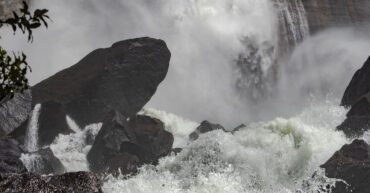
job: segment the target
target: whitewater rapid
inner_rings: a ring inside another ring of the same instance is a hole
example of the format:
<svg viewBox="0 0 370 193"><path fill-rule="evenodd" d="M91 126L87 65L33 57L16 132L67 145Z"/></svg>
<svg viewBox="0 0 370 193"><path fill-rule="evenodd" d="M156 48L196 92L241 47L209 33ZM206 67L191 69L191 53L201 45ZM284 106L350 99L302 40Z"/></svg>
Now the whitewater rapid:
<svg viewBox="0 0 370 193"><path fill-rule="evenodd" d="M350 142L342 132L336 131L335 127L345 119L346 110L335 103L326 102L309 106L302 113L290 118L278 118L266 122L250 123L245 127L233 134L217 131L202 134L198 140L190 142L187 137L200 124L173 114L153 109L144 109L140 113L161 119L164 123L166 129L174 135L174 148L183 148L182 152L176 155L171 155L160 159L158 166L144 165L138 174L129 177L125 176L114 177L108 176L102 179L104 191L108 193L145 193L150 192L157 193L184 193L207 192L212 193L223 192L267 193L315 193L323 187L334 184L335 180L326 178L323 172L319 167L344 144ZM93 124L80 131L69 135L60 134L50 147L54 153L62 162L68 171L89 170L86 156L91 146L85 143L87 135L96 135L102 124Z"/></svg>

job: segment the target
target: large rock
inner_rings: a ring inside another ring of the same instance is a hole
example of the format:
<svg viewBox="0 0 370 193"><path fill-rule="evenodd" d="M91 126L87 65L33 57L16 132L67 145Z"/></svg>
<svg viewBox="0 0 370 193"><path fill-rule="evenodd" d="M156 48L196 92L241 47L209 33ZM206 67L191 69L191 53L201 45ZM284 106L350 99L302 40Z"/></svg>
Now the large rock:
<svg viewBox="0 0 370 193"><path fill-rule="evenodd" d="M126 117L136 114L150 99L155 92L159 84L165 77L168 69L170 57L170 53L164 41L145 37L145 38L131 39L115 43L110 48L98 49L89 54L75 65L62 71L32 87L32 105L41 104L42 110L39 121L40 132L40 145L49 145L59 133L67 133L71 132L66 123L65 115L69 115L82 128L87 125L93 123L102 122L109 112L113 111L117 111ZM26 127L21 127L11 135L20 140L25 134Z"/></svg>
<svg viewBox="0 0 370 193"><path fill-rule="evenodd" d="M195 131L190 134L189 137L190 140L194 140L198 139L200 134L205 133L216 130L222 130L226 132L225 128L222 125L218 124L214 124L209 122L205 120L197 127Z"/></svg>
<svg viewBox="0 0 370 193"><path fill-rule="evenodd" d="M98 179L94 174L87 172L77 172L73 173L67 173L62 175L56 176L39 176L31 173L15 174L0 174L0 192L5 193L39 193L43 192L48 193L54 192L59 193L102 193L101 185Z"/></svg>
<svg viewBox="0 0 370 193"><path fill-rule="evenodd" d="M342 131L349 137L357 137L362 135L366 131L370 128L370 86L369 81L370 83L370 57L365 63L362 68L357 71L351 81L346 90L342 99L341 105L352 108L347 114L347 118L342 124L337 127L337 129Z"/></svg>
<svg viewBox="0 0 370 193"><path fill-rule="evenodd" d="M323 165L321 167L325 169L326 175L331 178L341 179L345 181L348 185L342 182L337 182L335 187L332 193L364 193L369 192L370 188L370 146L365 142L361 140L354 140L350 145L345 145L338 151Z"/></svg>
<svg viewBox="0 0 370 193"><path fill-rule="evenodd" d="M171 133L165 131L163 123L157 119L141 115L133 116L127 121L125 117L117 112L104 121L103 125L90 151L87 156L92 171L99 173L107 172L112 173L117 172L119 168L123 174L128 174L136 171L137 167L143 164L156 164L159 158L170 153L174 139Z"/></svg>
<svg viewBox="0 0 370 193"><path fill-rule="evenodd" d="M19 146L19 145L17 141L8 137L1 137L0 140L0 173L20 173L27 172L26 168L19 158L23 152L23 151Z"/></svg>
<svg viewBox="0 0 370 193"><path fill-rule="evenodd" d="M30 172L41 175L44 174L62 174L66 172L65 168L59 159L55 157L55 156L50 148L46 148L40 150L36 152L31 153L23 154L21 158L28 170Z"/></svg>
<svg viewBox="0 0 370 193"><path fill-rule="evenodd" d="M24 122L26 121L29 115L32 110L32 99L30 90L28 90L21 93L16 93L13 98L9 99L4 99L4 100L0 102L0 135L6 135L10 133Z"/></svg>
<svg viewBox="0 0 370 193"><path fill-rule="evenodd" d="M370 92L370 56L368 59L362 67L362 68L357 71L356 72L353 77L350 83L347 87L341 102L341 105L349 107L355 104L361 97L369 92Z"/></svg>

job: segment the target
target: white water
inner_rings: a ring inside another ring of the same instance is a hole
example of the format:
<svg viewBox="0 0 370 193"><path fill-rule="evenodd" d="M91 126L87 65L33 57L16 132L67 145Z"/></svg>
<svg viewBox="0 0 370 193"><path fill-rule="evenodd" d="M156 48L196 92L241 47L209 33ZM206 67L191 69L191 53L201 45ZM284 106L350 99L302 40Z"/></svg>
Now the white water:
<svg viewBox="0 0 370 193"><path fill-rule="evenodd" d="M40 171L43 167L43 165L41 165L45 162L40 162L42 159L39 154L32 154L22 153L20 158L19 158L23 163L25 167L26 167L28 172L31 172L36 173Z"/></svg>
<svg viewBox="0 0 370 193"><path fill-rule="evenodd" d="M65 167L68 172L81 171L88 171L89 169L87 160L86 156L90 149L91 149L91 145L86 145L86 139L88 136L93 136L93 140L102 126L101 122L97 124L92 124L87 126L82 130L78 131L78 132L67 135L60 134L54 141L50 146L51 149L56 157L59 158L62 163Z"/></svg>
<svg viewBox="0 0 370 193"><path fill-rule="evenodd" d="M173 155L162 159L157 167L149 166L144 166L139 174L128 179L108 177L104 185L104 190L111 193L126 192L132 193L147 192L159 193L172 192L269 192L296 193L299 189L303 192L315 192L320 185L333 182L320 175L319 165L323 164L332 154L348 141L341 132L334 131L335 126L339 124L344 118L346 110L333 104L318 104L310 107L297 116L288 119L278 118L268 122L252 124L233 134L216 131L204 134L196 141L192 143L181 143L180 147L185 148L178 156ZM194 130L189 127L195 126L192 122L188 122L179 117L152 109L146 110L146 114L159 118L165 122L166 126L175 135L175 143L188 141L188 133ZM312 173L318 171L317 178L311 179Z"/></svg>
<svg viewBox="0 0 370 193"><path fill-rule="evenodd" d="M139 174L128 179L122 176L116 178L109 175L103 182L103 188L106 193L119 193L124 192L135 193L156 192L160 193L173 192L212 192L283 193L317 193L320 187L333 184L335 180L327 179L319 168L328 158L344 144L349 142L342 132L335 131L335 127L342 122L347 111L331 102L310 105L305 111L292 118L278 118L267 122L253 123L233 134L220 131L211 132L201 135L199 139L190 143L187 137L199 124L173 114L153 109L145 109L140 113L161 119L165 124L165 128L174 135L174 147L180 147L184 150L176 156L172 155L161 159L158 166L143 166ZM96 135L102 124L95 124L85 128L83 132L66 135L60 135L51 146L53 151L69 171L89 170L86 156L90 148L85 142L87 130L93 130ZM315 178L311 178L314 173Z"/></svg>
<svg viewBox="0 0 370 193"><path fill-rule="evenodd" d="M31 117L28 124L26 131L25 139L25 143L24 145L27 151L29 152L33 152L37 151L39 147L38 144L38 120L41 108L41 104L36 104L32 112Z"/></svg>

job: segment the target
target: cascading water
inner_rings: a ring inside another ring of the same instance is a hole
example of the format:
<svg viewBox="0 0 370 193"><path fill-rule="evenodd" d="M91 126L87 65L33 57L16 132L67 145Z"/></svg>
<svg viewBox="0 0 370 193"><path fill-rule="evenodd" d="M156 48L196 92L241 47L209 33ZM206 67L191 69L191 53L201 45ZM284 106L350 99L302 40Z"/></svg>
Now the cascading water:
<svg viewBox="0 0 370 193"><path fill-rule="evenodd" d="M26 132L25 143L24 145L25 147L28 152L34 152L38 150L38 120L41 108L41 104L36 104L32 112L31 118L28 125Z"/></svg>
<svg viewBox="0 0 370 193"><path fill-rule="evenodd" d="M67 123L70 129L71 129L76 133L81 132L81 130L79 126L77 124L72 118L67 115L66 118Z"/></svg>
<svg viewBox="0 0 370 193"><path fill-rule="evenodd" d="M305 9L303 5L302 0L275 0L275 5L278 9L279 25L280 36L279 40L281 45L279 46L281 54L287 54L291 53L293 49L297 44L302 42L305 38L309 36L309 28Z"/></svg>

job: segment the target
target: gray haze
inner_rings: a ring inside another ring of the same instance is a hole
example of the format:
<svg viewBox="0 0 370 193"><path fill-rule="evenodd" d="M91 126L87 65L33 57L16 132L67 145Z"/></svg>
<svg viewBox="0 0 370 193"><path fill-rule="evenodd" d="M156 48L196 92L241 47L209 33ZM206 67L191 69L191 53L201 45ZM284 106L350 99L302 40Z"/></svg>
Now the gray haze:
<svg viewBox="0 0 370 193"><path fill-rule="evenodd" d="M278 36L276 14L269 0L213 0L195 1L181 0L175 1L158 0L35 0L33 6L39 8L49 8L52 21L48 30L42 29L35 31L34 44L26 43L26 36L13 36L10 31L3 31L1 43L7 49L16 51L22 50L28 55L33 71L29 76L32 85L73 64L96 48L107 47L119 40L144 36L164 39L172 53L172 57L168 75L147 106L174 113L198 121L206 119L220 122L228 126L233 126L239 123L254 120L265 120L273 117L288 115L297 111L313 98L320 100L329 96L340 98L342 93L356 69L360 67L370 53L370 38L352 29L336 29L325 31L307 39L299 45L288 60L279 64L281 70L279 74L280 80L276 90L271 91L274 95L265 101L256 102L240 97L234 90L233 66L238 55L246 49L241 40L246 36L261 45L267 42L275 46Z"/></svg>

